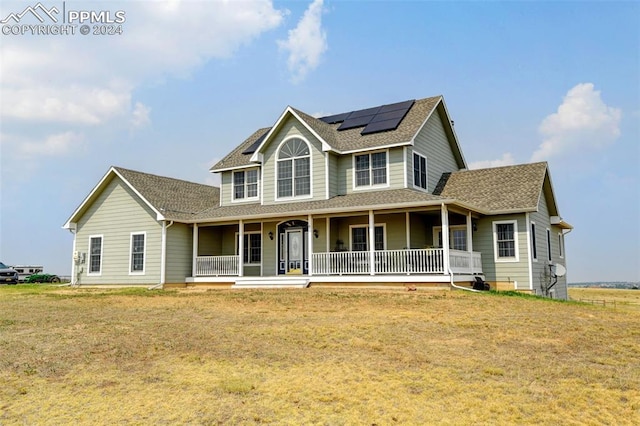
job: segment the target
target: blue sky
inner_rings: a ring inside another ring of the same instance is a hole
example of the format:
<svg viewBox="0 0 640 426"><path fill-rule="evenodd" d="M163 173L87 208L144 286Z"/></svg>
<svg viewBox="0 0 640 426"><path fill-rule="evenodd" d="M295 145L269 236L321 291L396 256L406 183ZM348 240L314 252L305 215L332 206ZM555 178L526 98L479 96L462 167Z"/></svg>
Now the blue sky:
<svg viewBox="0 0 640 426"><path fill-rule="evenodd" d="M561 215L576 228L565 238L570 281L620 280L640 282L640 4L636 2L369 2L317 0L313 1L161 2L64 2L65 10L125 11L121 35L0 35L0 260L9 264L43 264L48 272L70 274L72 235L60 227L111 165L210 184L218 182L207 170L257 128L272 125L288 104L311 114L331 114L414 98L443 94L469 166L482 167L548 160ZM22 11L38 2L3 2L0 6L0 19ZM41 1L44 8L61 7L62 1Z"/></svg>

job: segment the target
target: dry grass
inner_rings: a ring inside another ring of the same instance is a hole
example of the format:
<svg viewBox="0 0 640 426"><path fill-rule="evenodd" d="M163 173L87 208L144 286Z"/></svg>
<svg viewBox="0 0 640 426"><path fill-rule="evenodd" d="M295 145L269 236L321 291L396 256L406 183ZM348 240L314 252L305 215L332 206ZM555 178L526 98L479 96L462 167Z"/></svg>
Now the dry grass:
<svg viewBox="0 0 640 426"><path fill-rule="evenodd" d="M622 289L594 288L569 288L569 295L572 300L581 301L606 307L617 309L623 309L640 311L640 290Z"/></svg>
<svg viewBox="0 0 640 426"><path fill-rule="evenodd" d="M410 292L370 290L307 290L175 292L64 290L43 286L0 287L0 424L380 424L640 424L640 313L573 303L462 292Z"/></svg>

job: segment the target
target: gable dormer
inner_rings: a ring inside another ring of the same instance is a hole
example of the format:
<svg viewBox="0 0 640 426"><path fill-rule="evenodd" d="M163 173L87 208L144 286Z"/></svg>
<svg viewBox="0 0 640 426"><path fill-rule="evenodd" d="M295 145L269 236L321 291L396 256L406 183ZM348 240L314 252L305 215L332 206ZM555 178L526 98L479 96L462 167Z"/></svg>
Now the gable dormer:
<svg viewBox="0 0 640 426"><path fill-rule="evenodd" d="M221 173L221 204L246 203L258 203L267 204L326 199L355 192L407 188L432 192L442 173L456 171L466 166L442 96L417 100L412 100L323 117L318 119L288 106L272 127L258 130L210 170Z"/></svg>

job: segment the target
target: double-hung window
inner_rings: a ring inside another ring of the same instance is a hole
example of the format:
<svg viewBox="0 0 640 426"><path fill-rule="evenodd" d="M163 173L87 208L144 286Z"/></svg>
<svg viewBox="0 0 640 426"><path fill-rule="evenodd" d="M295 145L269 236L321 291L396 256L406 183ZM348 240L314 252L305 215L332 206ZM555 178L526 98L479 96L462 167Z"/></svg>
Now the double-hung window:
<svg viewBox="0 0 640 426"><path fill-rule="evenodd" d="M261 233L245 233L243 241L243 264L260 264L261 260ZM238 254L238 235L240 234L236 234L236 254Z"/></svg>
<svg viewBox="0 0 640 426"><path fill-rule="evenodd" d="M130 262L130 273L144 273L145 257L145 233L131 233L131 241L130 245L131 249Z"/></svg>
<svg viewBox="0 0 640 426"><path fill-rule="evenodd" d="M283 144L278 153L277 162L277 198L284 198L309 196L311 193L311 175L310 150L308 144L300 138L293 138Z"/></svg>
<svg viewBox="0 0 640 426"><path fill-rule="evenodd" d="M369 240L368 236L369 226L351 226L351 251L365 251L369 250L368 242ZM376 225L374 228L374 250L385 250L385 233L383 225Z"/></svg>
<svg viewBox="0 0 640 426"><path fill-rule="evenodd" d="M378 152L369 154L355 155L354 159L355 167L355 187L361 187L379 185L383 185L387 184L387 151L383 152Z"/></svg>
<svg viewBox="0 0 640 426"><path fill-rule="evenodd" d="M493 223L494 239L494 248L496 261L506 262L519 260L517 230L517 221L500 221Z"/></svg>
<svg viewBox="0 0 640 426"><path fill-rule="evenodd" d="M89 268L88 273L91 274L96 274L96 275L101 273L102 257L102 236L91 236L89 246Z"/></svg>
<svg viewBox="0 0 640 426"><path fill-rule="evenodd" d="M450 249L463 251L467 251L467 230L466 225L462 226L453 225L449 227L449 245ZM437 235L437 240L434 239L434 245L441 248L443 247L442 234L442 228L438 226L439 227L434 227L434 237Z"/></svg>
<svg viewBox="0 0 640 426"><path fill-rule="evenodd" d="M258 169L251 169L253 170L241 171L235 171L233 174L233 196L234 200L256 199L258 196Z"/></svg>
<svg viewBox="0 0 640 426"><path fill-rule="evenodd" d="M413 164L414 182L414 186L418 188L427 189L427 170L426 157L416 153L413 153Z"/></svg>

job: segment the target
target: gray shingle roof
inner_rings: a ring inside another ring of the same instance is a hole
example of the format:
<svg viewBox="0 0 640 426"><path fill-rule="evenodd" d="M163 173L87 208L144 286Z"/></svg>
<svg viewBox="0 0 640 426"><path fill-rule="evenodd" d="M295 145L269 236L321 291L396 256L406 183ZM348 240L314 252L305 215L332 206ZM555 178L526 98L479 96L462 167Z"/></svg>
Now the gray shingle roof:
<svg viewBox="0 0 640 426"><path fill-rule="evenodd" d="M190 218L196 213L219 205L219 188L207 185L135 171L118 167L112 167L127 181L155 208L161 212L167 219L182 220Z"/></svg>
<svg viewBox="0 0 640 426"><path fill-rule="evenodd" d="M272 216L285 215L305 215L312 212L316 214L344 210L363 210L397 207L404 205L436 204L444 198L418 191L409 189L396 189L394 190L386 190L354 193L345 195L339 195L327 200L320 200L262 205L258 203L216 207L201 212L192 217L193 221L202 222L233 218L260 217L266 218Z"/></svg>
<svg viewBox="0 0 640 426"><path fill-rule="evenodd" d="M425 121L431 114L442 99L441 95L417 100L399 125L395 130L371 134L361 135L362 127L342 131L338 131L339 123L331 125L294 108L290 109L297 115L334 150L338 152L345 152L370 149L378 147L405 143L409 143L418 132ZM240 145L210 169L214 171L250 165L251 154L242 154L242 152L271 128L264 128L255 132Z"/></svg>
<svg viewBox="0 0 640 426"><path fill-rule="evenodd" d="M547 170L547 162L535 163L484 169L459 171L451 173L440 195L445 198L454 199L483 210L488 213L515 211L532 211L537 209Z"/></svg>

